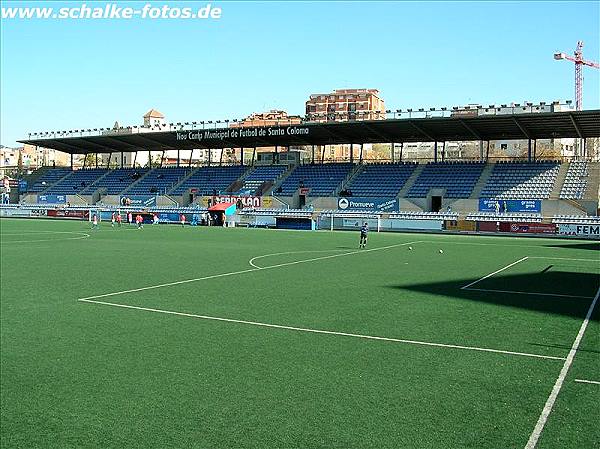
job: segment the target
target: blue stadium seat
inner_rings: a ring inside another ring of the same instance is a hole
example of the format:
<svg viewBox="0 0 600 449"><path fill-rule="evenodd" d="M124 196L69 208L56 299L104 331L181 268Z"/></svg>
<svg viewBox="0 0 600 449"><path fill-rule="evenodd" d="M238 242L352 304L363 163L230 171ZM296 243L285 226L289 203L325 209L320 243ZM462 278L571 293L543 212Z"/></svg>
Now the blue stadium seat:
<svg viewBox="0 0 600 449"><path fill-rule="evenodd" d="M190 170L189 168L178 167L176 168L157 168L152 170L138 182L123 192L125 195L148 195L165 194L170 190L182 179L189 174Z"/></svg>
<svg viewBox="0 0 600 449"><path fill-rule="evenodd" d="M79 193L87 188L107 173L108 169L81 169L72 172L71 174L63 178L48 189L45 193L50 194L75 194Z"/></svg>
<svg viewBox="0 0 600 449"><path fill-rule="evenodd" d="M281 190L276 193L282 196L291 196L301 187L309 188L309 196L330 196L336 194L334 191L348 175L355 166L349 163L328 163L330 164L310 165L301 165L296 167L280 186Z"/></svg>
<svg viewBox="0 0 600 449"><path fill-rule="evenodd" d="M28 187L28 192L34 193L38 193L43 191L54 184L62 178L70 174L71 170L67 168L54 168L45 172L41 177L37 179L35 183Z"/></svg>
<svg viewBox="0 0 600 449"><path fill-rule="evenodd" d="M212 195L214 191L221 193L242 175L249 167L236 165L234 166L210 167L203 167L198 169L187 179L170 193L176 195L181 195L192 189L196 189L197 195Z"/></svg>
<svg viewBox="0 0 600 449"><path fill-rule="evenodd" d="M482 198L499 199L548 199L553 189L558 173L560 166L560 162L550 161L527 163L529 162L502 162L495 165L489 178L480 195Z"/></svg>
<svg viewBox="0 0 600 449"><path fill-rule="evenodd" d="M365 164L360 173L356 175L350 183L345 186L345 189L351 191L353 196L368 197L396 197L414 171L418 164L412 163L406 164Z"/></svg>
<svg viewBox="0 0 600 449"><path fill-rule="evenodd" d="M429 192L432 188L437 188L446 189L445 197L450 198L468 198L471 194L484 169L485 164L480 162L449 162L445 163L430 163L426 165L407 193L407 197L423 198L427 196Z"/></svg>
<svg viewBox="0 0 600 449"><path fill-rule="evenodd" d="M236 193L240 195L253 195L261 185L266 182L274 182L287 170L288 166L284 165L268 165L266 166L256 166L253 170L244 180L244 184Z"/></svg>

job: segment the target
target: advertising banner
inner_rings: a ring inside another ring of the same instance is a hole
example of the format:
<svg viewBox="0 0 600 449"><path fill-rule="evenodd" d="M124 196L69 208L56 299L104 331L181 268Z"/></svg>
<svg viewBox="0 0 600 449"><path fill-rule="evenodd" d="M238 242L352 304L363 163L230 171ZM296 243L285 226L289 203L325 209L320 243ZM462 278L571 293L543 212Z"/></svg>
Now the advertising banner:
<svg viewBox="0 0 600 449"><path fill-rule="evenodd" d="M477 229L478 231L487 232L496 232L498 231L498 227L497 222L483 221L479 222L477 222Z"/></svg>
<svg viewBox="0 0 600 449"><path fill-rule="evenodd" d="M156 196L132 195L134 196L122 196L120 200L120 204L123 205L145 207L152 207L156 206Z"/></svg>
<svg viewBox="0 0 600 449"><path fill-rule="evenodd" d="M43 204L62 204L66 203L66 195L52 195L48 194L50 195L38 195L37 202Z"/></svg>
<svg viewBox="0 0 600 449"><path fill-rule="evenodd" d="M0 211L0 216L5 217L28 217L32 216L31 210L29 209L13 208L1 208Z"/></svg>
<svg viewBox="0 0 600 449"><path fill-rule="evenodd" d="M200 199L202 207L209 207L209 201L211 206L218 203L238 203L240 200L242 208L271 208L273 204L272 197L246 196L240 196L232 195L228 196L224 195L218 195L216 196L204 196Z"/></svg>
<svg viewBox="0 0 600 449"><path fill-rule="evenodd" d="M453 231L476 231L476 223L472 221L460 220L447 220L445 223L445 229Z"/></svg>
<svg viewBox="0 0 600 449"><path fill-rule="evenodd" d="M47 217L65 218L82 219L88 219L89 214L89 210L47 210Z"/></svg>
<svg viewBox="0 0 600 449"><path fill-rule="evenodd" d="M500 231L503 232L521 233L542 234L556 234L556 224L538 223L526 223L504 222L500 222Z"/></svg>
<svg viewBox="0 0 600 449"><path fill-rule="evenodd" d="M342 218L342 227L345 228L356 229L360 229L364 223L367 223L371 230L377 230L378 222L377 224L377 219L361 218ZM336 219L337 221L337 216Z"/></svg>
<svg viewBox="0 0 600 449"><path fill-rule="evenodd" d="M484 199L479 199L479 211L496 212L496 205L499 204L499 212L526 212L541 213L541 200L506 200Z"/></svg>
<svg viewBox="0 0 600 449"><path fill-rule="evenodd" d="M443 220L421 220L417 219L413 220L397 219L380 219L380 225L382 229L399 230L442 230L443 224Z"/></svg>
<svg viewBox="0 0 600 449"><path fill-rule="evenodd" d="M341 210L353 209L364 210L376 212L391 212L399 210L399 204L397 198L377 198L355 197L342 197L337 199L338 209Z"/></svg>
<svg viewBox="0 0 600 449"><path fill-rule="evenodd" d="M596 239L600 240L600 224L558 224L558 233L561 235L579 236L580 237Z"/></svg>

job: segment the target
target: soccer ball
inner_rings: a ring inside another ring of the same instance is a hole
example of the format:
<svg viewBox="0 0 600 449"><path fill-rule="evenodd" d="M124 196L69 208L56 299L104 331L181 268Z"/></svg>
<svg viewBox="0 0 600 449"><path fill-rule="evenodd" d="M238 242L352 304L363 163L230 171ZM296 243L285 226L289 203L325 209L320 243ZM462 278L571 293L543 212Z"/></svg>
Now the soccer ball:
<svg viewBox="0 0 600 449"><path fill-rule="evenodd" d="M442 248L441 250L440 248L439 253L442 254L443 252Z"/></svg>
<svg viewBox="0 0 600 449"><path fill-rule="evenodd" d="M411 250L413 249L412 246L409 246L408 249Z"/></svg>

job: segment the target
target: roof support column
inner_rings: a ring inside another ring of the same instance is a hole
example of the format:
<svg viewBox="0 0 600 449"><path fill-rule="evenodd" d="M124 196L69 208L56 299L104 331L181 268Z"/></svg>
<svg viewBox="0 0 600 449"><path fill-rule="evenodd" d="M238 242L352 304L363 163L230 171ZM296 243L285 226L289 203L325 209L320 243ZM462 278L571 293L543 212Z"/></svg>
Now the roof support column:
<svg viewBox="0 0 600 449"><path fill-rule="evenodd" d="M400 147L400 155L399 162L402 162L403 156L403 142L401 142Z"/></svg>
<svg viewBox="0 0 600 449"><path fill-rule="evenodd" d="M108 153L107 163L106 168L109 169L110 167L110 165L112 157L112 153Z"/></svg>
<svg viewBox="0 0 600 449"><path fill-rule="evenodd" d="M254 146L253 151L252 157L251 166L254 166L256 154L257 148L258 147Z"/></svg>
<svg viewBox="0 0 600 449"><path fill-rule="evenodd" d="M212 161L212 151L209 147L208 149L208 165L210 168ZM243 147L242 149L242 157L243 155ZM243 161L243 156L242 159Z"/></svg>
<svg viewBox="0 0 600 449"><path fill-rule="evenodd" d="M531 162L532 158L532 140L530 139L528 139L528 162Z"/></svg>
<svg viewBox="0 0 600 449"><path fill-rule="evenodd" d="M359 163L361 163L362 165L363 159L363 143L360 144L360 148Z"/></svg>
<svg viewBox="0 0 600 449"><path fill-rule="evenodd" d="M445 149L446 143L444 140L442 147L442 150L441 157L443 163L445 160Z"/></svg>
<svg viewBox="0 0 600 449"><path fill-rule="evenodd" d="M490 141L488 140L487 142L485 158L485 162L488 162L489 157Z"/></svg>
<svg viewBox="0 0 600 449"><path fill-rule="evenodd" d="M436 140L434 143L434 162L437 163L438 161L438 143Z"/></svg>
<svg viewBox="0 0 600 449"><path fill-rule="evenodd" d="M193 154L194 149L191 149L190 152L188 168L191 168L192 164Z"/></svg>
<svg viewBox="0 0 600 449"><path fill-rule="evenodd" d="M391 144L391 160L393 164L395 161L395 144L393 141Z"/></svg>
<svg viewBox="0 0 600 449"><path fill-rule="evenodd" d="M132 167L135 168L136 161L137 157L137 150L134 155L134 158L132 163Z"/></svg>
<svg viewBox="0 0 600 449"><path fill-rule="evenodd" d="M350 145L350 163L353 163L354 161L353 155L354 151L353 152L354 146L354 145L352 142Z"/></svg>
<svg viewBox="0 0 600 449"><path fill-rule="evenodd" d="M177 156L176 167L180 168L180 151L178 148L177 152Z"/></svg>
<svg viewBox="0 0 600 449"><path fill-rule="evenodd" d="M313 143L311 151L311 164L314 164L315 162L315 146Z"/></svg>
<svg viewBox="0 0 600 449"><path fill-rule="evenodd" d="M223 148L221 148L221 151L219 161L219 166L222 166L223 152ZM190 155L190 159L191 161L191 157Z"/></svg>
<svg viewBox="0 0 600 449"><path fill-rule="evenodd" d="M533 160L535 161L537 153L537 139L533 139Z"/></svg>
<svg viewBox="0 0 600 449"><path fill-rule="evenodd" d="M74 155L72 152L70 155L70 166L71 170L73 170L74 160Z"/></svg>
<svg viewBox="0 0 600 449"><path fill-rule="evenodd" d="M148 154L148 167L151 168L152 168L152 161L151 156L151 152L149 149Z"/></svg>
<svg viewBox="0 0 600 449"><path fill-rule="evenodd" d="M95 167L97 170L98 166L98 153L95 153Z"/></svg>
<svg viewBox="0 0 600 449"><path fill-rule="evenodd" d="M124 164L124 154L121 150L120 157L121 161L120 164L120 168L123 168Z"/></svg>

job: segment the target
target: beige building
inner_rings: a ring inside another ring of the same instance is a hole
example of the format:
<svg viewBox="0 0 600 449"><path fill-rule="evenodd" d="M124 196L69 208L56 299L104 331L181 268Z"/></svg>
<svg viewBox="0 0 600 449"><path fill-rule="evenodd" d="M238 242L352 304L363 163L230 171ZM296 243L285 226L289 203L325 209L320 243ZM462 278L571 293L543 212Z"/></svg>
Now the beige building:
<svg viewBox="0 0 600 449"><path fill-rule="evenodd" d="M332 92L327 94L312 94L306 104L306 116L311 121L322 122L341 121L364 120L378 120L385 119L385 104L383 99L379 97L379 91L376 89L337 89Z"/></svg>
<svg viewBox="0 0 600 449"><path fill-rule="evenodd" d="M230 127L252 127L275 126L282 126L297 125L301 123L301 117L288 115L287 111L279 110L270 110L270 111L258 113L253 113L239 122L230 123Z"/></svg>

